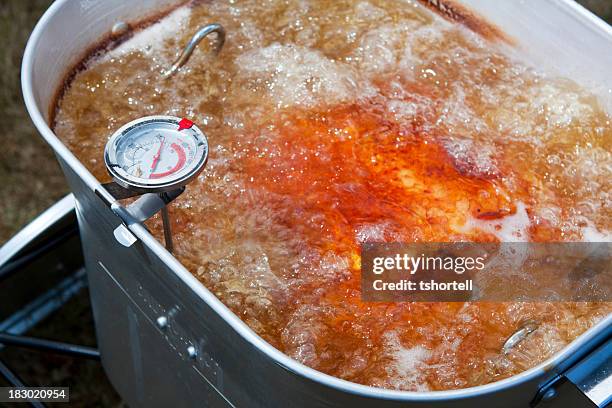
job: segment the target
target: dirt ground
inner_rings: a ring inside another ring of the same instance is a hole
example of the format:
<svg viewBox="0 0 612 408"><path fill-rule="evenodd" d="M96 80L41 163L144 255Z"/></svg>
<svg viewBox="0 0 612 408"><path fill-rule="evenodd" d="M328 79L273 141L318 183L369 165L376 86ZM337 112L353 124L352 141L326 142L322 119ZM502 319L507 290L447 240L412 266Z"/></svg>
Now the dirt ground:
<svg viewBox="0 0 612 408"><path fill-rule="evenodd" d="M24 106L20 86L20 65L25 44L36 21L48 7L51 1L47 0L0 0L0 127L2 134L0 141L0 181L3 191L0 200L0 244L4 242L40 212L51 205L69 191L52 152L34 130Z"/></svg>
<svg viewBox="0 0 612 408"><path fill-rule="evenodd" d="M594 13L598 15L612 25L612 0L578 0L578 3L580 3L584 6L589 9Z"/></svg>

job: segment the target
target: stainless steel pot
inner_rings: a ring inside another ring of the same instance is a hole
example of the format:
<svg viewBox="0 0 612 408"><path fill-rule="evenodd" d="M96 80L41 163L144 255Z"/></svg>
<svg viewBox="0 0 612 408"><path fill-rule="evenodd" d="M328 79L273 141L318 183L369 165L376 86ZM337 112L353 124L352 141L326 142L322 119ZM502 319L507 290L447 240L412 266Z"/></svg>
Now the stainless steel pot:
<svg viewBox="0 0 612 408"><path fill-rule="evenodd" d="M261 339L198 281L138 223L123 215L122 207L60 141L48 126L49 110L66 75L93 45L110 32L117 21L135 21L178 2L170 0L142 0L137 3L120 0L57 0L38 23L27 45L22 68L23 93L30 116L41 134L54 150L74 195L103 365L112 383L130 406L341 407L410 407L419 406L442 407L491 406L500 407L527 407L533 401L543 403L557 394L558 380L573 367L584 367L584 357L611 359L609 348L593 350L610 339L612 332L612 316L599 323L551 359L521 374L495 383L462 390L437 392L400 392L359 385L323 374L294 361ZM594 89L612 89L612 54L607 52L612 45L612 29L572 2L564 0L514 1L465 0L466 4L477 10L516 40L517 46L537 64L556 63L555 69ZM608 105L612 96L607 92L598 92Z"/></svg>

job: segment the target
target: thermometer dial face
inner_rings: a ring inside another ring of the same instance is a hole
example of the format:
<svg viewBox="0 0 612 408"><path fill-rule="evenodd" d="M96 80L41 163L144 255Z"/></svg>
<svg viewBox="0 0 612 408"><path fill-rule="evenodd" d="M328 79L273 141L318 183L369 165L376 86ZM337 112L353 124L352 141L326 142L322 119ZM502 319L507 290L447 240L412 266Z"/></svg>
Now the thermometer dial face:
<svg viewBox="0 0 612 408"><path fill-rule="evenodd" d="M108 141L105 151L105 162L108 170L115 180L124 187L153 192L166 191L181 187L198 175L205 166L208 155L208 146L206 137L190 120L167 116L151 116L136 120L127 124L115 132Z"/></svg>

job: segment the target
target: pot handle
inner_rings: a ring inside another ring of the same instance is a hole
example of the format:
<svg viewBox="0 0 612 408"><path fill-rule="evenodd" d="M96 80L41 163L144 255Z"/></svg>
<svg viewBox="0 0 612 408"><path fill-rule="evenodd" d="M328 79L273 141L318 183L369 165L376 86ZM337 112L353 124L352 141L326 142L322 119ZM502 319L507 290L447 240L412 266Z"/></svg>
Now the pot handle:
<svg viewBox="0 0 612 408"><path fill-rule="evenodd" d="M207 36L211 33L216 32L217 34L217 43L215 53L219 53L225 42L225 29L220 24L214 23L200 28L194 35L184 48L182 52L170 69L163 73L163 78L168 78L174 75L188 61L197 45Z"/></svg>

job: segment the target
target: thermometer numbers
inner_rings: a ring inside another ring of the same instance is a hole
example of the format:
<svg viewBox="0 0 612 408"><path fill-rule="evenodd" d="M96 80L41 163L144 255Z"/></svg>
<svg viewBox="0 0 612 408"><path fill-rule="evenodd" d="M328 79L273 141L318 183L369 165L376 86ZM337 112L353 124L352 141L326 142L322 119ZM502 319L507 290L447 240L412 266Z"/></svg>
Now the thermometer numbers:
<svg viewBox="0 0 612 408"><path fill-rule="evenodd" d="M145 179L158 179L178 173L193 161L196 148L194 138L186 132L182 134L172 130L166 130L162 133L154 130L127 138L117 146L118 165L127 173L134 177Z"/></svg>

